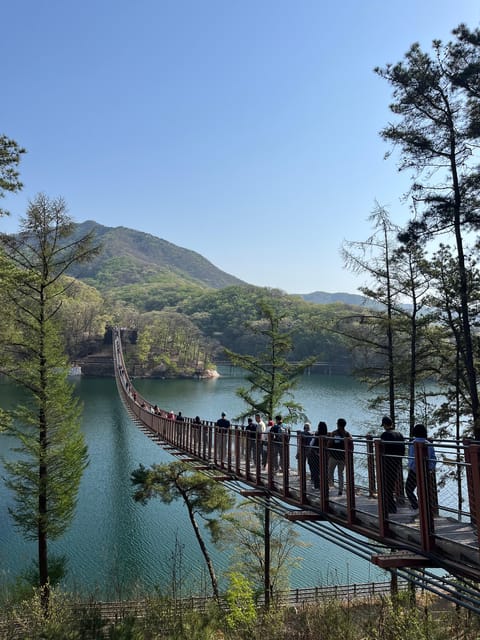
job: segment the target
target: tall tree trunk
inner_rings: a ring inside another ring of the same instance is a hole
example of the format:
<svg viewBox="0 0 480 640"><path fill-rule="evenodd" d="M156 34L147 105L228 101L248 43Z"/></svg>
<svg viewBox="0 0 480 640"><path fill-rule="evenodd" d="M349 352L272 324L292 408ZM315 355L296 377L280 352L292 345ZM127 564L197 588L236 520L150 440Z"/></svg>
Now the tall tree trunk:
<svg viewBox="0 0 480 640"><path fill-rule="evenodd" d="M191 505L186 494L182 493L188 512L189 517L196 537L200 546L201 551L207 565L214 595L214 596L218 603L220 598L218 588L218 584L212 560L202 536Z"/></svg>
<svg viewBox="0 0 480 640"><path fill-rule="evenodd" d="M475 365L469 308L468 282L461 225L461 214L462 198L459 185L455 153L455 133L452 123L452 138L451 167L454 190L454 226L459 270L461 315L463 339L464 345L457 345L463 353L465 368L469 387L474 436L475 440L480 440L480 403L477 385L477 377Z"/></svg>

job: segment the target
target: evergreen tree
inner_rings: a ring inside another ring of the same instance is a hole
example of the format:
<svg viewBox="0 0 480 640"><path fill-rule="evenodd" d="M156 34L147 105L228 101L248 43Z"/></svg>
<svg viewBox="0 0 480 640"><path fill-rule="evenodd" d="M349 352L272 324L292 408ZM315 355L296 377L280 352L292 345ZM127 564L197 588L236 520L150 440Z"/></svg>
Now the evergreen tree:
<svg viewBox="0 0 480 640"><path fill-rule="evenodd" d="M285 311L281 312L272 301L263 300L258 304L263 317L260 321L248 324L252 333L262 338L262 342L265 346L264 350L255 355L244 355L225 350L227 356L234 365L239 366L247 372L246 378L250 385L249 389L242 387L237 390L237 395L244 400L248 408L238 418L243 418L257 412L272 417L283 409L287 410L288 414L285 418L285 422L296 422L305 418L302 406L293 400L292 392L300 375L315 361L314 357L308 358L299 363L292 363L287 360L287 355L293 351L291 332L284 329L282 323L287 315Z"/></svg>
<svg viewBox="0 0 480 640"><path fill-rule="evenodd" d="M385 368L383 361L387 363L386 376L381 376L388 388L388 413L395 423L396 401L396 379L394 361L394 338L393 317L398 298L398 294L393 285L391 272L395 242L394 237L397 231L384 207L377 206L369 218L374 227L374 232L366 241L360 242L349 241L344 243L342 253L345 264L354 271L365 273L372 279L373 283L370 287L365 286L360 288L361 292L369 299L375 301L380 308L378 312L367 314L366 318L370 326L375 326L375 332L369 334L368 343L370 347L375 346L375 350L381 353L382 357L381 368ZM377 372L376 380L373 384L378 384L379 377ZM360 339L359 344L366 342Z"/></svg>
<svg viewBox="0 0 480 640"><path fill-rule="evenodd" d="M0 336L0 371L25 389L26 401L13 412L14 420L5 426L6 432L17 439L18 459L5 464L9 475L8 485L15 494L15 507L10 510L14 521L28 539L36 539L38 546L38 572L44 607L48 611L49 591L49 566L48 541L62 535L73 517L80 480L87 461L87 453L80 427L80 408L73 394L73 388L68 379L68 367L57 321L66 284L62 279L64 272L75 262L87 260L97 253L91 233L73 243L69 238L73 227L62 199L52 200L41 194L29 204L26 216L21 222L20 233L14 236L0 234L0 245L4 251L0 262L6 302L3 312L12 316L6 325L9 329Z"/></svg>
<svg viewBox="0 0 480 640"><path fill-rule="evenodd" d="M359 288L365 297L374 303L368 311L356 316L357 321L353 322L352 314L347 314L337 324L337 330L349 336L355 349L365 351L363 365L357 371L372 389L381 389L379 394L371 399L371 406L384 413L388 411L394 421L399 422L398 417L404 412L408 415L407 421L411 432L420 412L425 414L425 392L423 383L434 371L433 360L436 354L428 338L434 318L425 309L431 278L422 249L414 240L402 245L397 238L400 228L391 222L388 212L378 205L369 219L374 223L374 233L364 242L344 242L343 255L346 265L357 272L365 274L369 280L369 284ZM385 397L384 386L388 388L388 402Z"/></svg>
<svg viewBox="0 0 480 640"><path fill-rule="evenodd" d="M26 151L22 148L13 140L4 135L0 135L0 198L5 198L5 192L18 192L23 186L20 180L17 167L20 162L21 156ZM7 211L0 209L0 215L5 215Z"/></svg>
<svg viewBox="0 0 480 640"><path fill-rule="evenodd" d="M430 263L431 278L435 286L427 302L435 311L437 331L433 336L436 356L435 360L436 366L435 374L440 386L440 390L444 400L435 413L435 417L444 427L439 433L440 437L451 437L450 429L446 425L455 425L454 433L457 439L461 437L463 429L459 426L472 414L471 399L465 367L461 365L464 360L459 350L462 340L462 315L460 295L459 274L457 262L449 247L441 245ZM480 272L473 256L469 256L466 262L468 274L467 287L469 303L469 315L472 326L477 327L480 310ZM480 339L476 330L473 337L474 351L477 356L480 352Z"/></svg>
<svg viewBox="0 0 480 640"><path fill-rule="evenodd" d="M136 489L134 493L134 500L144 504L153 497L158 497L166 504L170 504L175 500L182 499L187 507L187 512L209 572L213 593L216 599L219 600L218 582L212 559L204 540L197 519L197 515L202 519L214 542L218 541L221 531L219 524L219 517L234 506L234 499L223 486L214 479L198 472L192 472L190 466L182 462L173 462L169 464L152 465L150 470L141 465L131 473L131 480Z"/></svg>
<svg viewBox="0 0 480 640"><path fill-rule="evenodd" d="M415 203L416 217L411 221L401 239L408 243L413 239L424 244L441 236L452 238L458 273L461 330L457 337L457 347L465 373L470 399L472 427L476 438L480 440L480 404L477 375L477 355L474 349L473 328L469 312L468 243L472 232L479 230L480 178L477 153L479 131L478 120L480 109L478 86L480 67L479 31L471 33L462 25L454 32L458 39L452 43L433 42L431 53L424 52L418 44L413 44L402 62L376 69L377 73L389 82L393 89L393 101L390 107L397 119L382 130L381 136L400 150L400 170L414 171L411 193Z"/></svg>

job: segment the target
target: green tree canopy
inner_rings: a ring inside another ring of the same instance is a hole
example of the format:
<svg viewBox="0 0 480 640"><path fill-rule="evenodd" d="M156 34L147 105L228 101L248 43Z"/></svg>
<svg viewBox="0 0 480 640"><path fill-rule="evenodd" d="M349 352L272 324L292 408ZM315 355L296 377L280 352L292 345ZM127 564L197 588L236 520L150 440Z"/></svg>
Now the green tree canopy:
<svg viewBox="0 0 480 640"><path fill-rule="evenodd" d="M208 568L214 596L219 600L218 582L212 560L202 534L197 518L201 518L214 542L218 542L221 532L219 518L234 506L234 499L222 485L214 479L204 474L192 471L190 466L182 462L175 462L168 464L152 465L149 470L142 465L132 472L131 477L132 484L136 487L134 494L134 500L144 504L154 497L159 497L166 505L180 499L184 501L191 524Z"/></svg>
<svg viewBox="0 0 480 640"><path fill-rule="evenodd" d="M97 252L92 236L88 235L73 242L69 240L72 224L62 199L51 200L41 193L30 204L18 235L0 234L0 245L3 249L0 265L5 303L3 310L10 317L0 338L0 372L7 375L26 390L27 400L13 412L14 420L6 425L6 431L17 439L19 459L5 465L9 474L8 485L15 493L15 507L10 512L26 537L38 540L39 577L45 606L48 610L49 581L48 540L59 536L69 524L73 515L80 480L87 461L87 453L80 427L80 408L73 395L73 388L68 379L68 367L58 325L59 311L68 282L61 277L73 262L87 260Z"/></svg>
<svg viewBox="0 0 480 640"><path fill-rule="evenodd" d="M257 412L267 416L272 417L283 409L287 411L286 422L296 422L304 418L303 407L294 401L292 391L304 370L314 361L314 357L307 359L295 364L287 360L287 356L292 350L291 332L283 328L282 323L287 315L269 301L262 300L259 305L263 318L256 322L250 322L248 326L253 334L261 336L266 345L265 349L256 355L243 355L226 350L227 355L233 364L241 367L247 372L246 378L251 387L242 387L237 390L237 395L245 401L247 408L238 418L242 418Z"/></svg>

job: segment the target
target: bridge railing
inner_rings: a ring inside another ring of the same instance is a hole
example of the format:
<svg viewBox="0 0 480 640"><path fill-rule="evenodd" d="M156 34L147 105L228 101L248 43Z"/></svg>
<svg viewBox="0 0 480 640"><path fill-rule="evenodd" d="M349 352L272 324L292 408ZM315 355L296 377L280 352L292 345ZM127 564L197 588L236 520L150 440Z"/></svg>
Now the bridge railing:
<svg viewBox="0 0 480 640"><path fill-rule="evenodd" d="M336 469L334 477L329 469L331 457L330 438L322 435L313 447L300 434L249 433L237 424L226 430L217 427L214 422L202 420L199 424L189 416L180 421L169 418L167 412L154 406L133 387L126 371L120 345L115 343L117 382L130 412L158 438L225 473L259 487L276 493L301 505L317 504L324 513L331 512L332 503L345 503L347 524L353 524L359 512L374 512L378 518L378 533L383 538L389 538L397 516L388 512L387 496L391 483L388 477L388 460L392 457L385 454L383 441L370 435L345 439L343 470L343 487ZM429 461L427 443L416 443L414 450L416 473L416 489L419 507L418 514L412 511L412 521L415 516L420 529L422 550L428 554L434 547L436 538L440 535L437 524L438 517L448 518L455 522L471 524L475 527L479 544L477 524L480 512L480 443L467 440L462 442L450 441L433 441L437 460L434 469ZM408 456L403 456L400 462L403 473L396 481L395 492L398 505L408 504L405 492L405 478L408 467Z"/></svg>

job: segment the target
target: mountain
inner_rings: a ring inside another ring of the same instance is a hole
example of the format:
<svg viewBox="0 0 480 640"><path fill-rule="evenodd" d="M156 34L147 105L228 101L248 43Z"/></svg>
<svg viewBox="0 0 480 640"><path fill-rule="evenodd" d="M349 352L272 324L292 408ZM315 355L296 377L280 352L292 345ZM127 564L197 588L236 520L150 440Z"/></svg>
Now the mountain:
<svg viewBox="0 0 480 640"><path fill-rule="evenodd" d="M218 290L231 286L247 286L246 282L219 269L197 252L183 248L147 233L124 227L108 227L91 220L76 224L72 240L80 238L93 229L96 241L102 245L102 252L92 262L72 265L69 274L92 285L101 291L119 291L123 300L137 301L141 303L141 299L160 295L168 289L180 292L203 289L214 289ZM366 305L366 299L361 295L345 293L330 293L316 291L311 293L295 295L303 300L317 304L343 303L350 305Z"/></svg>
<svg viewBox="0 0 480 640"><path fill-rule="evenodd" d="M124 227L106 227L91 220L75 225L74 239L83 236L94 228L96 241L102 244L103 249L100 255L91 262L83 264L74 264L69 274L102 290L140 283L162 283L166 285L185 284L207 288L220 289L233 285L247 285L243 281L220 270L199 254L149 234Z"/></svg>

